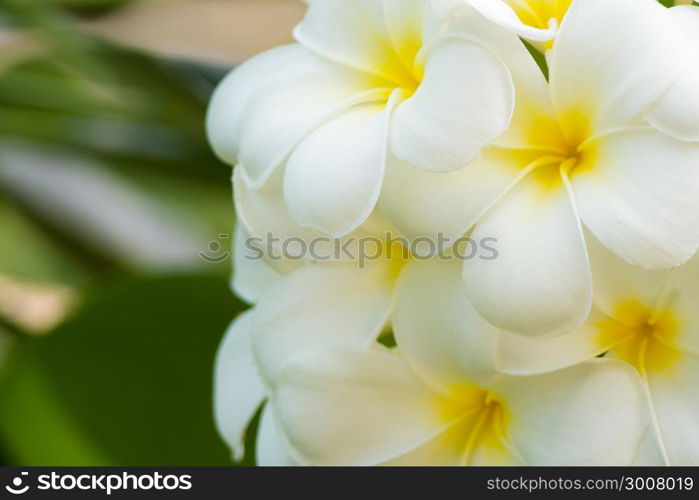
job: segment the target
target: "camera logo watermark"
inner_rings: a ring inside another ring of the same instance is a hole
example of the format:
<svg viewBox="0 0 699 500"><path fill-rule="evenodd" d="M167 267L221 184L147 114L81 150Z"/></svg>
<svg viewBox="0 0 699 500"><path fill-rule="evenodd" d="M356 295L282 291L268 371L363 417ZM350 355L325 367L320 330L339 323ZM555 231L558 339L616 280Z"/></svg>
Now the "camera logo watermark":
<svg viewBox="0 0 699 500"><path fill-rule="evenodd" d="M28 476L28 472L21 472L20 476L14 477L10 485L6 485L5 488L7 491L15 495L20 495L26 493L30 488L28 484L23 486L24 482L24 476Z"/></svg>
<svg viewBox="0 0 699 500"><path fill-rule="evenodd" d="M214 240L209 243L207 249L200 251L199 255L201 259L209 263L216 264L224 262L230 258L231 254L229 251L223 249L223 245L221 240L230 240L230 236L227 234L219 234L217 240Z"/></svg>

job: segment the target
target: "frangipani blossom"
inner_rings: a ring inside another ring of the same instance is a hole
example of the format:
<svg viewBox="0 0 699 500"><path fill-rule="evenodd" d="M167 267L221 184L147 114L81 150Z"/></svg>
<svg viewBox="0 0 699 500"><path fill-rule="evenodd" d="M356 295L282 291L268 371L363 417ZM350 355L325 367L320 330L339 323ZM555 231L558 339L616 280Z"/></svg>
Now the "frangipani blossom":
<svg viewBox="0 0 699 500"><path fill-rule="evenodd" d="M381 190L387 154L394 155L413 166L428 171L443 172L458 169L476 159L483 148L508 129L514 103L512 80L504 63L474 34L485 20L478 16L447 34L440 33L440 24L425 0L316 0L309 5L307 16L294 32L298 44L282 47L260 55L232 72L220 85L212 98L207 119L208 136L219 157L237 166L251 189L261 188L277 170L283 170L285 198L291 215L297 223L335 237L344 236L359 227L373 210Z"/></svg>
<svg viewBox="0 0 699 500"><path fill-rule="evenodd" d="M639 378L629 366L614 360L596 360L549 375L522 377L497 375L493 363L498 333L471 309L462 288L458 264L439 262L422 262L408 266L401 276L394 325L399 351L390 351L380 346L364 348L327 344L297 349L279 367L278 376L270 383L271 403L289 455L298 463L321 465L390 465L629 464L634 461L648 423ZM277 345L262 342L255 350L277 349ZM286 346L293 344L297 332L291 332ZM335 325L326 324L325 329L333 330Z"/></svg>
<svg viewBox="0 0 699 500"><path fill-rule="evenodd" d="M243 455L243 439L249 422L267 397L267 386L276 379L280 368L289 357L306 348L323 345L348 346L362 348L373 344L388 324L393 306L395 285L402 269L410 263L409 257L398 243L386 250L384 257L366 263L361 269L357 261L338 262L290 261L251 260L245 249L245 238L262 230L257 224L273 221L277 224L285 223L283 203L269 203L267 211L261 211L251 226L244 226L251 218L249 200L241 195L243 213L250 217L241 219L234 242L235 271L232 283L235 293L256 306L235 320L224 337L216 360L215 393L215 415L219 431L234 452L234 458L241 459ZM273 413L265 407L262 417L257 446L259 463L263 465L289 465L291 460L284 454L282 440L276 433ZM286 219L288 225L281 234L305 234ZM257 360L253 358L253 344L262 344L269 347L257 352ZM376 238L386 236L377 229ZM365 228L363 235L369 234L369 228Z"/></svg>
<svg viewBox="0 0 699 500"><path fill-rule="evenodd" d="M531 41L538 42L548 42L554 38L556 31L573 0L429 0L435 11L441 18L448 21L458 16L466 5L476 9L489 20Z"/></svg>
<svg viewBox="0 0 699 500"><path fill-rule="evenodd" d="M594 244L592 251L595 286L595 307L588 321L576 332L549 341L509 335L502 338L498 355L498 368L505 372L521 374L542 373L583 362L600 355L625 361L636 369L643 379L651 412L654 430L664 462L669 465L699 465L699 312L699 254L684 266L672 271L648 271L631 267L599 246Z"/></svg>
<svg viewBox="0 0 699 500"><path fill-rule="evenodd" d="M584 224L601 243L628 262L646 268L669 268L687 262L699 245L699 143L683 142L660 132L643 119L649 109L677 83L684 60L676 55L674 23L669 10L652 0L580 0L573 3L559 31L550 56L550 84L546 81L521 44L511 44L496 25L481 34L509 67L516 86L517 104L511 127L479 160L457 172L434 176L389 165L385 187L379 208L399 231L414 238L446 231L453 241L473 227L474 239L497 238L499 258L493 261L471 260L464 264L464 282L475 308L492 324L504 330L532 336L550 336L573 331L588 317L592 300L591 272L583 230Z"/></svg>

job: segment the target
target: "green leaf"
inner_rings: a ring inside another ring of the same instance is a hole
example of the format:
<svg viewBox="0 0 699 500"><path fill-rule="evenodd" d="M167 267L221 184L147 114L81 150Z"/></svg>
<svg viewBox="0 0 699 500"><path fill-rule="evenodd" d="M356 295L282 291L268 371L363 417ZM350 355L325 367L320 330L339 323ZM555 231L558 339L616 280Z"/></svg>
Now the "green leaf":
<svg viewBox="0 0 699 500"><path fill-rule="evenodd" d="M42 228L29 218L11 202L0 195L0 224L3 236L0 240L0 273L27 280L41 282L67 283L74 284L82 282L85 278L86 271L82 265L42 230Z"/></svg>
<svg viewBox="0 0 699 500"><path fill-rule="evenodd" d="M91 300L78 315L46 337L22 339L9 360L0 390L0 434L9 460L19 465L215 465L229 463L229 453L215 431L212 414L212 369L215 352L226 326L245 307L231 295L224 277L198 276L174 276L119 283Z"/></svg>

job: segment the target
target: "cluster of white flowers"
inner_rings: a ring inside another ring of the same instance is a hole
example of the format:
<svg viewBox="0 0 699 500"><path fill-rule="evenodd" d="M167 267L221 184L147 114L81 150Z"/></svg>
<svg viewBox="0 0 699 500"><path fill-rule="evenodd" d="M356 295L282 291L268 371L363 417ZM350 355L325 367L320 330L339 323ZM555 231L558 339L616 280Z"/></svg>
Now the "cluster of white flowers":
<svg viewBox="0 0 699 500"><path fill-rule="evenodd" d="M238 67L221 83L211 101L207 127L216 154L235 167L233 177L238 224L233 288L255 307L234 320L220 348L216 367L215 402L218 427L237 457L242 456L245 427L264 402L256 449L259 464L356 465L403 464L434 465L544 465L699 464L699 283L699 121L699 8L689 5L666 8L655 0L313 0L294 34L297 43L269 51ZM245 239L269 234L308 241L321 236L342 240L359 236L395 234L407 241L447 235L453 241L465 236L497 240L497 259L419 259L392 240L380 257L360 267L353 261L253 261L245 255Z"/></svg>

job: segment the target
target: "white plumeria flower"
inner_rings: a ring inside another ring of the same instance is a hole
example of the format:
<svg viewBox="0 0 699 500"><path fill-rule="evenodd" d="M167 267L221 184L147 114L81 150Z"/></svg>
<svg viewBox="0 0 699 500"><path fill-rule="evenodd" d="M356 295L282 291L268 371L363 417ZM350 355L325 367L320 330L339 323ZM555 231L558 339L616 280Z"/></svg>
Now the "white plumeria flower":
<svg viewBox="0 0 699 500"><path fill-rule="evenodd" d="M564 17L573 0L429 0L435 11L442 19L449 21L458 16L466 5L474 8L491 21L533 42L548 42L554 38L557 29ZM541 44L545 48L550 48L549 44Z"/></svg>
<svg viewBox="0 0 699 500"><path fill-rule="evenodd" d="M310 4L305 20L294 31L298 44L282 47L260 55L232 72L220 85L212 98L207 119L208 137L220 158L237 165L250 188L258 189L278 170L283 169L284 189L291 216L299 224L338 238L358 228L373 210L380 192L388 152L422 170L442 172L458 169L476 159L483 148L508 128L514 105L513 83L505 65L477 36L480 24L489 22L481 17L441 34L439 22L425 0L316 0Z"/></svg>
<svg viewBox="0 0 699 500"><path fill-rule="evenodd" d="M215 413L219 431L234 452L234 458L240 460L244 454L243 439L248 424L266 397L266 386L278 376L280 366L298 351L320 345L366 347L373 344L388 324L395 299L395 286L402 269L410 264L409 256L399 243L393 243L381 258L369 261L360 269L358 261L328 262L251 260L246 253L244 239L261 228L257 224L270 224L282 234L311 236L289 222L278 192L276 197L267 193L251 192L256 196L268 195L278 203L267 203L256 219L240 217L241 225L253 221L251 226L239 225L234 242L235 271L233 279L234 292L256 307L234 321L222 342L216 362ZM258 461L264 465L285 465L290 461L283 453L282 441L276 433L273 415L266 408L263 412L258 439ZM251 215L248 204L255 208L260 200L242 197L242 214ZM257 354L257 361L253 360L252 349L253 342L270 346ZM376 239L386 237L377 227ZM365 225L362 235L372 234Z"/></svg>
<svg viewBox="0 0 699 500"><path fill-rule="evenodd" d="M505 372L521 374L542 373L578 363L606 353L605 357L623 360L636 369L644 381L660 452L665 463L671 465L699 465L699 312L699 255L694 257L689 263L673 271L648 271L632 267L611 254L597 243L591 249L595 282L595 307L586 324L574 333L551 340L530 339L513 335L503 336L498 355L498 367Z"/></svg>
<svg viewBox="0 0 699 500"><path fill-rule="evenodd" d="M549 336L572 331L584 322L590 312L592 293L590 266L583 231L583 224L607 247L630 263L647 268L668 268L685 263L699 247L699 143L682 142L657 131L642 116L677 83L683 63L674 46L676 29L669 10L652 0L579 0L572 4L551 51L550 85L521 44L511 43L494 24L482 35L508 65L515 82L517 102L511 128L474 163L458 171L437 176L389 165L380 210L400 232L414 238L445 232L454 241L475 225L473 239L498 238L499 259L466 261L463 280L475 307L487 320L501 329L531 336Z"/></svg>
<svg viewBox="0 0 699 500"><path fill-rule="evenodd" d="M299 464L344 465L472 465L559 464L563 465L630 464L636 459L641 441L648 424L639 377L627 364L612 360L596 360L549 375L526 377L502 376L495 372L493 363L498 334L467 303L456 262L421 262L408 265L400 279L394 326L400 353L380 347L368 348L325 344L310 347L301 338L302 348L293 345L300 336L298 331L290 331L285 346L290 353L271 381L271 405L282 433L287 453ZM258 354L267 350L279 352L277 344L263 340L255 346ZM337 324L318 324L326 336L333 335Z"/></svg>

